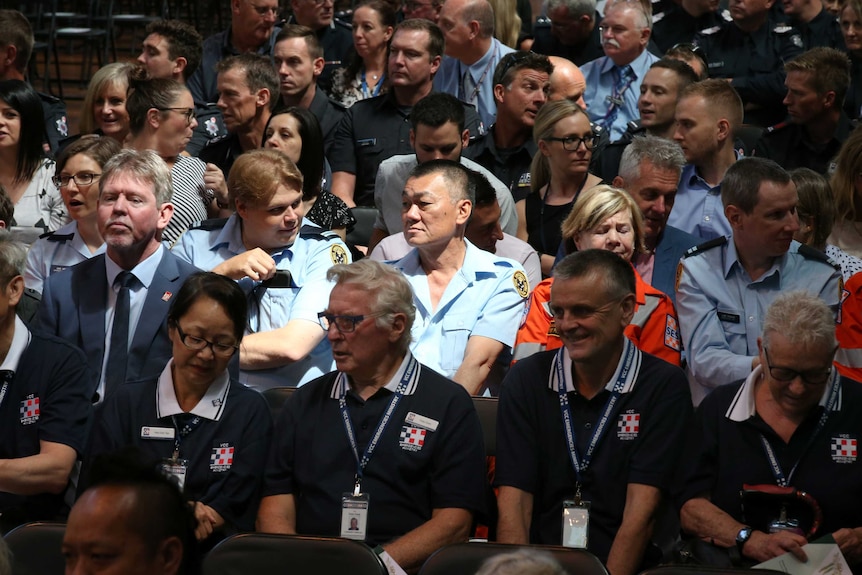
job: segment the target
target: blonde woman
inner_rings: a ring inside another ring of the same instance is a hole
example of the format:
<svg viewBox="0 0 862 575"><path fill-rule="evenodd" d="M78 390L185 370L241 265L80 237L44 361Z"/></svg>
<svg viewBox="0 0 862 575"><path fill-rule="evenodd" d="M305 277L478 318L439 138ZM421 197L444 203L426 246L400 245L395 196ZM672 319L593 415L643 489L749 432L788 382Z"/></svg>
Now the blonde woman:
<svg viewBox="0 0 862 575"><path fill-rule="evenodd" d="M862 130L855 129L842 146L836 160L836 169L830 181L830 185L835 198L836 217L828 242L835 245L853 256L862 258Z"/></svg>
<svg viewBox="0 0 862 575"><path fill-rule="evenodd" d="M112 63L101 68L95 73L90 82L83 103L79 123L81 134L98 133L112 138L122 145L129 133L129 117L126 106L130 75L134 69L134 65L129 63Z"/></svg>
<svg viewBox="0 0 862 575"><path fill-rule="evenodd" d="M522 22L521 18L516 11L512 0L488 0L493 8L495 17L495 24L494 35L500 42L513 49L518 49L518 40Z"/></svg>

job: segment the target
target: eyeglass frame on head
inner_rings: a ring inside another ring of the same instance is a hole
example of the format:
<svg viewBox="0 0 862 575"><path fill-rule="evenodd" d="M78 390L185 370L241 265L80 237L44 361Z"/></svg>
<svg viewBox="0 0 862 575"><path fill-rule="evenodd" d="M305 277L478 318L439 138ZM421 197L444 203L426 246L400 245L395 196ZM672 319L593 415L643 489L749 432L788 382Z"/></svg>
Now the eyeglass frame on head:
<svg viewBox="0 0 862 575"><path fill-rule="evenodd" d="M183 331L178 323L173 323L173 327L177 330L181 341L186 348L193 351L201 351L209 347L214 356L225 357L230 357L234 355L239 348L239 344L228 344L213 342L200 337L187 334ZM200 348L197 343L190 345L187 340L190 338L201 342Z"/></svg>
<svg viewBox="0 0 862 575"><path fill-rule="evenodd" d="M342 315L330 314L324 311L317 314L319 323L325 332L329 332L330 326L335 326L338 332L342 334L352 333L356 331L357 325L366 319L381 317L389 312L380 312L371 314L359 315ZM342 326L338 325L342 321L350 322Z"/></svg>

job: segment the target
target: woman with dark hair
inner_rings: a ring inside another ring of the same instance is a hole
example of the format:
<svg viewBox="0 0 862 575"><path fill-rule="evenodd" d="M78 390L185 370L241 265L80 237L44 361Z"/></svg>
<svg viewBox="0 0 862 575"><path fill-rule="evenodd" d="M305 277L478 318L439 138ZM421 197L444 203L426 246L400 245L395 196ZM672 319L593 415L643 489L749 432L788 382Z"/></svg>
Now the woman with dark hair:
<svg viewBox="0 0 862 575"><path fill-rule="evenodd" d="M176 479L187 500L192 501L197 521L196 537L208 545L236 531L252 531L261 493L261 482L272 430L271 417L264 397L232 379L227 369L242 340L247 318L246 296L234 281L214 273L200 272L189 277L173 299L167 318L174 353L158 380L123 385L106 400L94 437L89 458L133 446L160 463L161 469Z"/></svg>
<svg viewBox="0 0 862 575"><path fill-rule="evenodd" d="M263 147L279 150L294 162L303 176L303 202L305 206L305 218L324 229L335 231L344 238L345 229L355 223L355 219L345 203L329 191L332 173L324 154L323 137L318 120L309 110L295 107L274 111L265 129Z"/></svg>
<svg viewBox="0 0 862 575"><path fill-rule="evenodd" d="M386 76L387 68L388 45L396 23L396 15L391 5L381 0L365 0L353 12L352 26L355 51L351 61L347 67L335 71L332 76L331 98L345 107L350 107L356 101L384 94L389 89Z"/></svg>
<svg viewBox="0 0 862 575"><path fill-rule="evenodd" d="M40 98L31 86L20 80L2 80L0 84L0 184L15 206L14 220L16 225L24 227L37 227L49 232L66 224L69 219L59 193L52 181L55 169L55 163L44 155L44 114Z"/></svg>
<svg viewBox="0 0 862 575"><path fill-rule="evenodd" d="M57 158L56 171L53 181L59 190L72 221L54 232L37 240L30 249L24 274L25 286L41 293L43 283L48 276L104 252L104 242L98 227L97 203L99 194L99 180L104 164L122 148L113 138L91 134L83 136L65 147Z"/></svg>
<svg viewBox="0 0 862 575"><path fill-rule="evenodd" d="M125 146L138 150L154 150L167 163L171 171L173 194L171 202L174 206L174 213L162 236L162 241L170 247L185 230L194 223L219 214L214 192L207 189L204 183L206 164L199 159L182 155L197 126L192 95L184 85L172 79L156 78L147 78L143 69L132 74L127 106L130 124L130 136Z"/></svg>

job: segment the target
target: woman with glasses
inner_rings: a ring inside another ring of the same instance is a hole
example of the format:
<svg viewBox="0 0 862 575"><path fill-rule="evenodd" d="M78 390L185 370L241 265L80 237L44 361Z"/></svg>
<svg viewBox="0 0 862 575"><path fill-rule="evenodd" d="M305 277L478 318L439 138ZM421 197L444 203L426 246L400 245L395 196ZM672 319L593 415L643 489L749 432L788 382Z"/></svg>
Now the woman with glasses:
<svg viewBox="0 0 862 575"><path fill-rule="evenodd" d="M565 254L580 250L597 249L612 251L628 262L632 261L635 255L645 250L642 214L637 204L626 191L606 185L600 185L581 193L562 226L561 233L565 238ZM669 296L647 284L635 270L636 290L636 313L624 332L641 350L661 358L675 365L680 365L680 344L678 322L674 306ZM553 326L553 318L548 311L553 277L541 282L532 293L527 316L517 336L513 357L518 360L537 352L561 347L562 343Z"/></svg>
<svg viewBox="0 0 862 575"><path fill-rule="evenodd" d="M69 220L59 192L52 181L55 171L55 162L46 157L43 145L44 123L42 103L36 91L28 84L20 80L2 80L0 84L0 185L15 206L14 217L16 226L40 228L44 231L53 231L66 224Z"/></svg>
<svg viewBox="0 0 862 575"><path fill-rule="evenodd" d="M130 136L126 147L138 150L154 150L170 166L173 189L171 202L174 206L174 212L161 240L170 247L191 224L219 214L214 192L207 189L204 183L206 164L198 159L187 156L183 153L197 126L192 95L185 85L171 79L143 77L143 71L132 78L127 105L130 121Z"/></svg>
<svg viewBox="0 0 862 575"><path fill-rule="evenodd" d="M527 242L539 253L543 276L549 276L562 238L560 227L581 192L601 183L602 179L588 172L597 139L592 130L589 118L582 108L570 100L547 102L537 114L533 130L533 137L539 149L533 159L531 170L531 192L524 201L516 203L519 222L518 237Z"/></svg>
<svg viewBox="0 0 862 575"><path fill-rule="evenodd" d="M388 46L396 23L395 13L391 5L381 0L365 0L354 10L352 24L355 51L348 66L337 70L333 73L330 97L336 102L348 108L356 101L384 94L388 91L388 82L386 77L387 67Z"/></svg>
<svg viewBox="0 0 862 575"><path fill-rule="evenodd" d="M264 398L230 377L227 365L238 351L246 325L247 307L245 295L235 282L218 274L201 272L189 277L172 300L167 319L173 355L158 380L122 385L106 401L95 429L89 458L133 446L178 483L186 498L194 506L197 539L209 546L227 535L241 531L252 531L261 493L261 483L272 430L271 416Z"/></svg>
<svg viewBox="0 0 862 575"><path fill-rule="evenodd" d="M835 169L829 181L835 201L835 221L827 242L834 245L855 257L862 258L862 130L857 129L852 132L842 146L835 161Z"/></svg>
<svg viewBox="0 0 862 575"><path fill-rule="evenodd" d="M32 245L28 254L24 277L26 287L41 293L43 283L50 274L63 270L103 252L104 244L98 225L97 205L99 193L99 180L104 164L121 149L119 144L111 138L97 135L86 135L66 146L58 156L53 183L59 190L72 221L50 234L39 239Z"/></svg>
<svg viewBox="0 0 862 575"><path fill-rule="evenodd" d="M845 99L844 110L851 119L856 119L862 117L862 0L847 0L840 10L839 21L846 48L846 53L851 62L851 82Z"/></svg>

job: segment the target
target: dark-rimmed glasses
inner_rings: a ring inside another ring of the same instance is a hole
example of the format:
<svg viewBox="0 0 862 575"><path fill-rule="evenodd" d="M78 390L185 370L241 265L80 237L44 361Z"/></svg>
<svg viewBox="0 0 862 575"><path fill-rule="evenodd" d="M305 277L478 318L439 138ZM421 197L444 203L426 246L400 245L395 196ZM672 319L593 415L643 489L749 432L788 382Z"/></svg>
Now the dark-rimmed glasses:
<svg viewBox="0 0 862 575"><path fill-rule="evenodd" d="M194 336L184 333L178 324L174 325L178 333L181 341L189 350L200 351L209 346L214 355L224 357L231 357L240 346L236 344L228 344L213 342L200 337Z"/></svg>
<svg viewBox="0 0 862 575"><path fill-rule="evenodd" d="M771 365L768 354L768 349L764 346L764 354L766 361L766 366L771 377L776 380L782 382L790 382L798 377L805 383L811 385L821 385L827 382L832 372L832 368L811 370L803 372L784 367L776 366ZM837 347L833 350L832 355L837 351Z"/></svg>
<svg viewBox="0 0 862 575"><path fill-rule="evenodd" d="M158 107L157 110L162 111L173 111L182 114L185 118L187 123L190 124L192 120L195 116L195 108L175 107Z"/></svg>
<svg viewBox="0 0 862 575"><path fill-rule="evenodd" d="M367 319L381 317L387 313L379 313L363 315L336 315L325 312L319 312L318 315L319 322L324 331L328 331L332 325L342 334L351 333L355 331L358 324Z"/></svg>
<svg viewBox="0 0 862 575"><path fill-rule="evenodd" d="M558 137L548 137L544 139L547 141L554 141L562 143L563 147L566 151L576 151L580 146L582 142L587 150L593 150L598 142L598 137L594 134L590 134L583 137L574 136Z"/></svg>
<svg viewBox="0 0 862 575"><path fill-rule="evenodd" d="M52 177L52 182L59 188L64 188L68 186L70 181L74 181L77 186L89 186L100 177L101 173L81 172L81 173L70 175L61 175Z"/></svg>

